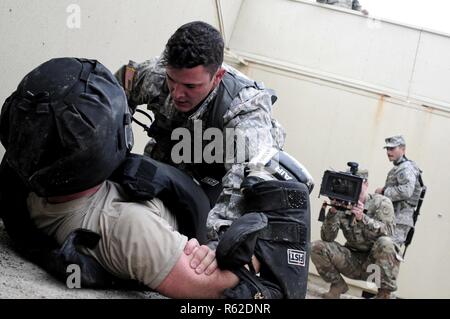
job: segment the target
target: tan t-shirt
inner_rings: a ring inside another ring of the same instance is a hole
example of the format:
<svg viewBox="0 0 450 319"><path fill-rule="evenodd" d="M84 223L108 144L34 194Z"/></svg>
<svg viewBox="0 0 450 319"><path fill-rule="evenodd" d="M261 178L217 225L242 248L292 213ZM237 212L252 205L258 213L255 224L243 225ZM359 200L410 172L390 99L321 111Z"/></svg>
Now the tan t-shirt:
<svg viewBox="0 0 450 319"><path fill-rule="evenodd" d="M102 266L113 274L121 278L138 280L153 289L157 288L174 266L182 254L187 241L185 236L176 231L177 227L176 219L159 199L139 202L130 202L120 185L106 180L95 194L67 202L58 204L48 203L46 199L38 197L34 192L29 195L27 202L31 216L37 226L47 234L54 237L60 245L73 230L80 228L88 229L101 235L101 240L94 250L86 249L86 253L97 259Z"/></svg>

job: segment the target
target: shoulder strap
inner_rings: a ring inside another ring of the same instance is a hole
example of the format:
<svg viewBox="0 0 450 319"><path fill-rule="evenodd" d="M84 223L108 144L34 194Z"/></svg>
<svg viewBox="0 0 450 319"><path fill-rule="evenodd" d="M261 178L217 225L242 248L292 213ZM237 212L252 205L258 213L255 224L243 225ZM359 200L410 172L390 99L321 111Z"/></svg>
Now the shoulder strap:
<svg viewBox="0 0 450 319"><path fill-rule="evenodd" d="M416 163L415 165L415 162L409 159L405 156L404 155L405 161L405 162L409 162L413 163L413 166L414 164L419 172L418 177L418 179L419 183L422 188L426 187L423 182L422 176L422 172L419 167L418 168Z"/></svg>
<svg viewBox="0 0 450 319"><path fill-rule="evenodd" d="M131 92L133 88L134 79L136 71L136 69L134 65L134 62L130 60L128 64L124 66L123 85L126 94L128 99L130 98Z"/></svg>
<svg viewBox="0 0 450 319"><path fill-rule="evenodd" d="M223 118L226 112L229 108L232 102L238 95L243 88L253 87L260 90L267 90L271 96L272 104L276 103L277 97L274 90L265 88L262 84L248 79L230 72L226 72L219 86L217 95L211 108L208 115L208 127L216 127L220 129L224 128Z"/></svg>

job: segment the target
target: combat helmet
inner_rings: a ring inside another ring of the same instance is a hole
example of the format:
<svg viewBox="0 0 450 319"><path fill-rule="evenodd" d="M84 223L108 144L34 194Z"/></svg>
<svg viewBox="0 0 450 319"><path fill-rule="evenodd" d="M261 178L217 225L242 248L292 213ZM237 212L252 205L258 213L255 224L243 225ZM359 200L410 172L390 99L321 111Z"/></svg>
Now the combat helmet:
<svg viewBox="0 0 450 319"><path fill-rule="evenodd" d="M5 102L2 108L0 119L0 140L6 150L5 161L13 168L30 190L43 197L65 195L79 192L94 186L107 179L123 161L133 145L133 135L131 129L131 116L124 91L111 72L98 61L78 58L56 58L48 61L35 68L23 78L16 90Z"/></svg>

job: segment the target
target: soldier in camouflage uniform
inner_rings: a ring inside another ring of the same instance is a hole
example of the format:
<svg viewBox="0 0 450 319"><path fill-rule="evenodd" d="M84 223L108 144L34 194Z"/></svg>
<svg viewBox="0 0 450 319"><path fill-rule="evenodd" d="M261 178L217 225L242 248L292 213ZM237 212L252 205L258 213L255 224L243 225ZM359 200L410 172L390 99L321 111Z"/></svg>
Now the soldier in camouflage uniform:
<svg viewBox="0 0 450 319"><path fill-rule="evenodd" d="M139 64L132 62L118 71L115 76L122 82L128 97L129 106L134 108L138 105L147 104L148 109L152 111L155 119L149 131L150 140L145 149L145 154L153 158L173 165L189 173L199 181L206 191L213 189L211 197L211 210L207 221L209 244L213 249L217 244L218 235L232 223L242 212L242 196L240 190L241 183L244 177L244 169L248 161L259 153L271 148L282 149L285 137L284 130L271 115L272 107L272 94L261 85L249 79L231 67L223 63L224 44L220 33L211 26L203 22L192 22L180 27L169 40L162 57L149 60ZM235 158L224 160L220 163L205 163L203 157L198 161L175 163L172 152L174 144L171 133L178 128L186 128L194 138L196 124L200 127L202 135L207 128L218 128L222 133L229 129L236 129L248 136L244 148L245 156L240 158L235 152ZM132 76L126 75L129 69L136 70ZM218 193L216 185L221 186Z"/></svg>
<svg viewBox="0 0 450 319"><path fill-rule="evenodd" d="M417 206L422 188L419 178L421 171L415 162L408 160L405 155L405 141L403 137L399 135L391 137L385 139L386 144L385 146L389 160L395 165L389 172L384 187L378 188L375 192L390 198L393 203L395 212L396 230L393 238L395 243L401 246L404 242L410 229L414 227L413 216L415 207Z"/></svg>
<svg viewBox="0 0 450 319"><path fill-rule="evenodd" d="M399 265L401 258L398 254L398 248L391 239L395 226L393 205L387 197L377 194L368 194L368 171L359 169L357 175L365 179L358 204L350 211L337 210L333 207L329 209L321 228L321 239L312 243L311 254L311 259L320 275L325 281L331 283L330 290L322 297L337 299L349 289L341 275L358 280L368 280L371 275L375 274L375 282L377 282L376 274L380 274L377 298L390 298L390 292L397 290L396 281ZM344 246L335 241L340 228L347 241Z"/></svg>
<svg viewBox="0 0 450 319"><path fill-rule="evenodd" d="M354 10L359 11L366 15L368 14L367 10L363 9L358 0L316 0L316 2L321 3L338 6L341 7Z"/></svg>

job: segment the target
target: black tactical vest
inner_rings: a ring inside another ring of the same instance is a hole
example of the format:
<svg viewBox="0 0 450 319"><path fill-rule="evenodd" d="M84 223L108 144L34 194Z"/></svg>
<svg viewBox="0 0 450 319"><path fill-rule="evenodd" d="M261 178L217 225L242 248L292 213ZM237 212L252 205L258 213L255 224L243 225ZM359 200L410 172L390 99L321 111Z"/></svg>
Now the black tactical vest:
<svg viewBox="0 0 450 319"><path fill-rule="evenodd" d="M112 180L120 184L133 201L138 200L150 200L156 197L160 199L176 217L178 225L178 231L190 238L195 237L202 244L207 242L206 227L206 220L210 209L207 197L200 187L192 180L192 178L180 170L164 163L159 162L146 156L135 154L129 154L123 163L110 178Z"/></svg>
<svg viewBox="0 0 450 319"><path fill-rule="evenodd" d="M209 128L218 128L223 132L224 126L223 117L230 107L232 102L244 88L252 87L259 90L266 90L270 92L272 97L272 104L276 101L275 93L271 90L264 89L263 85L251 80L229 72L226 72L219 85L217 93L215 97L210 103L204 118L205 122L202 126L202 137L205 130ZM222 162L218 162L208 163L204 162L203 155L200 163L194 163L193 153L191 163L182 163L182 166L194 176L200 183L210 200L211 207L213 207L218 197L222 191L222 179L226 172L224 165L225 157L225 150L224 148ZM168 163L173 164L170 154L167 150L172 148L178 141L172 141L170 138L172 131L180 127L185 127L190 130L192 136L194 136L193 127L187 127L187 116L182 120L173 119L169 126L164 122L168 120L161 117L156 117L150 129L149 135L155 138L156 142L155 148L152 153L158 159ZM164 158L160 158L156 155L159 148L165 148ZM168 90L159 97L161 104L167 98ZM202 155L206 145L211 141L202 141ZM225 148L225 140L223 144ZM194 149L192 144L192 150Z"/></svg>

